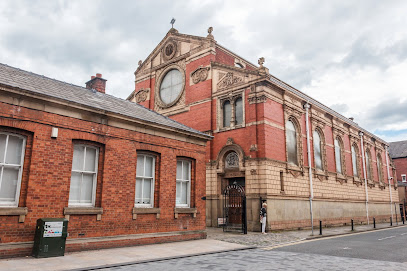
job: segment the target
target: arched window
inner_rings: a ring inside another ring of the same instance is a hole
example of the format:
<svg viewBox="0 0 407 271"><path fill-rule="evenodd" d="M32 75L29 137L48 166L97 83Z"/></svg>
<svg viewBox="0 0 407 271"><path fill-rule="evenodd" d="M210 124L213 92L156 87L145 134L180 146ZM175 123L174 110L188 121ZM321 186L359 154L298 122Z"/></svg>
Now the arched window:
<svg viewBox="0 0 407 271"><path fill-rule="evenodd" d="M235 124L237 125L241 125L243 121L243 105L242 98L240 97L236 99L235 104Z"/></svg>
<svg viewBox="0 0 407 271"><path fill-rule="evenodd" d="M383 181L382 170L382 163L380 154L378 154L377 157L377 164L378 178L379 182L382 182Z"/></svg>
<svg viewBox="0 0 407 271"><path fill-rule="evenodd" d="M369 150L366 150L365 154L366 158L365 156L366 163L367 179L372 180L372 174L370 164L371 159Z"/></svg>
<svg viewBox="0 0 407 271"><path fill-rule="evenodd" d="M230 127L231 117L231 104L228 100L223 103L223 127Z"/></svg>
<svg viewBox="0 0 407 271"><path fill-rule="evenodd" d="M352 145L351 149L352 161L353 174L355 177L359 177L358 173L357 164L357 152L356 149L358 148L354 146L356 145Z"/></svg>
<svg viewBox="0 0 407 271"><path fill-rule="evenodd" d="M335 151L335 155L336 169L337 173L343 174L342 173L342 159L341 146L339 141L337 137L334 141Z"/></svg>
<svg viewBox="0 0 407 271"><path fill-rule="evenodd" d="M323 162L321 143L321 138L319 133L316 129L315 131L314 129L313 136L314 154L315 168L321 170L323 170L323 165L322 160Z"/></svg>
<svg viewBox="0 0 407 271"><path fill-rule="evenodd" d="M297 132L294 124L290 119L286 124L286 134L287 154L287 159L289 164L297 165L298 166L297 143Z"/></svg>

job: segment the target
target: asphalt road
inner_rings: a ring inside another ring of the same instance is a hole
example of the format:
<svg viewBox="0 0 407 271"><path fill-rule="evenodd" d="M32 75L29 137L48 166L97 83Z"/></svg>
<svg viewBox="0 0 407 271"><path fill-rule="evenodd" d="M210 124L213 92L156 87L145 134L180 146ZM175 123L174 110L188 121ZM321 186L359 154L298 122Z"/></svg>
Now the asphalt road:
<svg viewBox="0 0 407 271"><path fill-rule="evenodd" d="M355 234L332 238L316 239L279 247L262 248L205 255L138 264L102 269L101 270L129 271L156 270L209 270L213 271L218 270L326 270L340 270L367 270L371 271L398 270L407 270L407 227L399 227L386 230L382 230Z"/></svg>
<svg viewBox="0 0 407 271"><path fill-rule="evenodd" d="M355 258L397 262L407 262L407 227L399 227L390 229L373 231L365 233L361 233L332 238L324 238L317 241L305 242L298 244L274 249L274 251L296 252L303 253Z"/></svg>

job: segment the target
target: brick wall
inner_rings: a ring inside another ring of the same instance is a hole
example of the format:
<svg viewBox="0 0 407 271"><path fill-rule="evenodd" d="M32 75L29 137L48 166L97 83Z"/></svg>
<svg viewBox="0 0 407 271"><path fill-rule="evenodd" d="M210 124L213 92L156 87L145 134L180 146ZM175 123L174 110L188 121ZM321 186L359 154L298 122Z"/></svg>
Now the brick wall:
<svg viewBox="0 0 407 271"><path fill-rule="evenodd" d="M95 206L104 208L101 220L96 220L96 215L70 215L68 229L69 239L121 235L179 231L199 231L205 229L205 202L201 199L205 194L205 146L157 136L150 135L97 123L7 104L0 103L0 130L25 136L27 140L25 152L19 207L28 207L28 212L23 223L18 223L19 216L0 216L0 243L33 241L36 219L48 217L64 218L64 207L68 207L70 183L73 154L73 144L77 142L98 146L100 151ZM137 154L141 150L158 154L155 203L161 210L160 219L154 214L138 214L136 219L132 218L135 196L135 181ZM193 160L191 207L197 208L197 214L195 218L190 214L180 214L178 219L174 218L176 182L176 157L186 157ZM51 138L51 127L58 127L58 138ZM197 238L196 234L190 238Z"/></svg>
<svg viewBox="0 0 407 271"><path fill-rule="evenodd" d="M403 174L407 175L407 157L403 158L399 158L393 159L394 164L396 169L397 175L397 181L402 181L401 176Z"/></svg>

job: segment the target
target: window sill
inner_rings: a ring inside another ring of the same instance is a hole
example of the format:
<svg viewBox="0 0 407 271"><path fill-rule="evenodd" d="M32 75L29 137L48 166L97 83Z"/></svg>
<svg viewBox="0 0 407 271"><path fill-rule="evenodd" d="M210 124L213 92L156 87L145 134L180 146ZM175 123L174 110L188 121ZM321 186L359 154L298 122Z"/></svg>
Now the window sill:
<svg viewBox="0 0 407 271"><path fill-rule="evenodd" d="M375 187L375 183L371 180L367 179L367 184L370 188Z"/></svg>
<svg viewBox="0 0 407 271"><path fill-rule="evenodd" d="M340 183L340 184L347 183L347 180L345 176L340 173L336 173L336 181Z"/></svg>
<svg viewBox="0 0 407 271"><path fill-rule="evenodd" d="M245 124L241 124L237 125L228 127L220 127L218 130L218 132L223 132L232 130L242 128L246 127L245 126Z"/></svg>
<svg viewBox="0 0 407 271"><path fill-rule="evenodd" d="M64 210L64 214L66 219L69 221L69 220L70 215L97 215L97 220L101 220L101 216L103 213L103 208L97 207L65 207Z"/></svg>
<svg viewBox="0 0 407 271"><path fill-rule="evenodd" d="M357 177L355 175L353 178L353 183L357 185L357 186L362 185L363 181Z"/></svg>
<svg viewBox="0 0 407 271"><path fill-rule="evenodd" d="M176 220L178 218L178 214L192 214L195 219L197 213L197 209L196 208L182 207L177 207L174 210L175 218Z"/></svg>
<svg viewBox="0 0 407 271"><path fill-rule="evenodd" d="M28 212L28 208L26 207L0 207L0 215L9 216L19 216L19 223L23 223L25 220L25 216L26 216Z"/></svg>
<svg viewBox="0 0 407 271"><path fill-rule="evenodd" d="M303 168L296 165L287 163L287 172L290 173L296 178L301 175L303 176L304 174Z"/></svg>
<svg viewBox="0 0 407 271"><path fill-rule="evenodd" d="M322 170L319 169L315 169L314 174L314 176L320 180L322 182L324 180L328 180L328 176L326 172Z"/></svg>
<svg viewBox="0 0 407 271"><path fill-rule="evenodd" d="M139 214L156 214L156 218L159 219L160 217L160 208L152 208L138 207L134 207L132 211L134 221L135 219L136 221L138 213Z"/></svg>

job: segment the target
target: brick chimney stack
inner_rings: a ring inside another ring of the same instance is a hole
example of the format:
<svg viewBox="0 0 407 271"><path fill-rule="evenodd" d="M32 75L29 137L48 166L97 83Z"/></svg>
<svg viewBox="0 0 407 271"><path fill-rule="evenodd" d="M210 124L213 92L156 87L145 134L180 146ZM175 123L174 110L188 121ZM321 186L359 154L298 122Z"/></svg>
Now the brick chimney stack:
<svg viewBox="0 0 407 271"><path fill-rule="evenodd" d="M102 74L98 73L97 72L96 76L91 76L91 81L90 79L87 83L86 81L86 88L89 89L94 89L98 91L98 92L105 93L106 82L107 80L102 78Z"/></svg>

